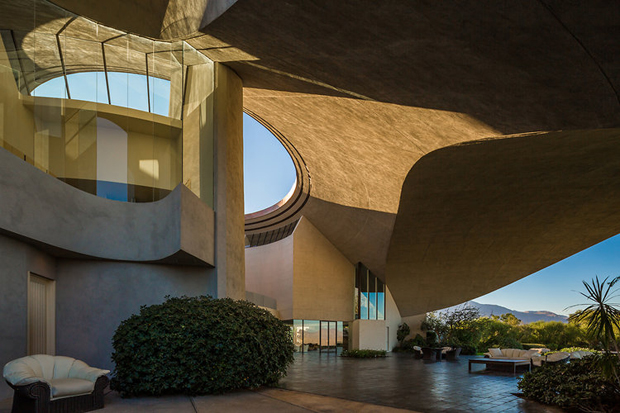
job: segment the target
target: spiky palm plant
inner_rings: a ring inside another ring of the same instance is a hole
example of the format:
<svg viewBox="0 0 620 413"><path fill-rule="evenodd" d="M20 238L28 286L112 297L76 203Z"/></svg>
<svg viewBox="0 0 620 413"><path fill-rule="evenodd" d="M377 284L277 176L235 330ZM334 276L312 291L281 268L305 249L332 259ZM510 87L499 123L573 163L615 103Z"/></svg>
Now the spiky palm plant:
<svg viewBox="0 0 620 413"><path fill-rule="evenodd" d="M618 288L614 289L615 284L620 280L620 276L608 281L609 276L600 281L597 276L589 283L582 281L586 291L580 293L590 302L586 304L579 304L576 306L586 306L583 310L573 314L569 318L570 321L585 324L587 332L590 336L594 337L602 344L604 353L601 362L601 367L604 374L608 377L614 377L620 386L620 372L618 367L620 362L620 351L618 341L614 329L620 329L620 311L617 303L612 302L618 295Z"/></svg>

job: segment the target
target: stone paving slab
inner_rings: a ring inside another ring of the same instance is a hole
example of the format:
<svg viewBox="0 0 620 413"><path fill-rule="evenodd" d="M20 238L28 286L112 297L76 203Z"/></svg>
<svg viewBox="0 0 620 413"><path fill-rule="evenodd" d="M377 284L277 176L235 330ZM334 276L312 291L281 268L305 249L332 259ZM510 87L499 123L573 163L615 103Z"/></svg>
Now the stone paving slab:
<svg viewBox="0 0 620 413"><path fill-rule="evenodd" d="M162 413L166 412L175 413L206 413L217 412L246 413L250 411L254 413L306 413L310 412L321 413L399 413L411 411L381 406L377 406L358 402L287 390L265 388L254 391L237 391L221 395L192 397L182 396L142 397L122 399L116 392L108 392L105 396L105 408L97 411L113 413L144 413L151 412ZM11 407L11 399L0 400L0 413L10 413Z"/></svg>

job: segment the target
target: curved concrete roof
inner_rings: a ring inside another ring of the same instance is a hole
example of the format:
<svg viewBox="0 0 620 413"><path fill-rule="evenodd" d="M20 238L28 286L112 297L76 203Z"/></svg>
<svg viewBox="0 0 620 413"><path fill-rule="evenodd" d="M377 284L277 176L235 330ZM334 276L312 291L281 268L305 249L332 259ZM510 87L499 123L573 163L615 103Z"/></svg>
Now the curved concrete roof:
<svg viewBox="0 0 620 413"><path fill-rule="evenodd" d="M303 214L353 262L361 261L390 284L403 316L454 304L493 290L619 232L614 203L620 185L611 172L617 165L620 141L614 128L620 127L620 68L619 7L613 2L584 0L567 2L561 0L430 2L371 1L341 2L328 1L298 2L240 0L207 26L187 36L192 27L202 27L203 19L174 33L151 27L144 34L183 38L214 61L225 63L240 75L244 83L244 106L274 127L296 147L308 167L312 189ZM536 245L536 254L518 254L500 264L483 265L480 247L489 236L504 241L519 238L521 243L506 242L485 251L507 257L515 249ZM562 176L577 159L593 159L576 169L584 190L576 195ZM57 4L76 8L96 19L101 2L57 0ZM549 175L548 185L559 185L553 203L534 190ZM460 181L473 186L468 199L453 198ZM497 165L497 183L484 174L483 162ZM517 185L527 188L519 198L507 189ZM421 208L441 200L441 213ZM471 173L500 192L465 178ZM109 9L128 1L113 0L105 3ZM107 14L103 22L114 27L115 16ZM599 151L590 151L591 139L602 145ZM518 219L499 212L508 206ZM488 139L479 145L453 146ZM560 130L571 132L547 135L543 132ZM117 27L138 31L142 30L122 24ZM450 279L450 292L444 291L445 281ZM533 156L542 151L558 156ZM523 234L524 221L533 228ZM457 236L466 247L454 246ZM596 165L606 172L595 173Z"/></svg>

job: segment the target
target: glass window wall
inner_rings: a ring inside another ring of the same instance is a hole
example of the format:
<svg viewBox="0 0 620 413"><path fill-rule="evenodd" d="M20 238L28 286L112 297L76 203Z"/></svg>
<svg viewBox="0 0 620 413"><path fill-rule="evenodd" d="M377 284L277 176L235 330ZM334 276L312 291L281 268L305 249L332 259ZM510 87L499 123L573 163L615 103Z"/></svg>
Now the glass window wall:
<svg viewBox="0 0 620 413"><path fill-rule="evenodd" d="M324 352L333 352L338 353L348 346L348 323L341 321L317 320L293 320L288 322L291 329L295 352L311 352L315 351Z"/></svg>
<svg viewBox="0 0 620 413"><path fill-rule="evenodd" d="M356 270L355 283L355 295L354 299L355 311L355 319L385 320L385 284L373 274L362 263L358 263Z"/></svg>
<svg viewBox="0 0 620 413"><path fill-rule="evenodd" d="M144 38L107 27L56 8L49 8L47 2L35 0L31 4L34 25L28 30L0 30L0 103L0 146L45 172L77 188L102 197L120 201L151 202L163 198L182 181L182 121L184 109L188 117L195 112L205 116L211 116L205 103L212 86L200 80L204 90L196 91L191 73L206 79L213 63L185 42L166 42ZM212 176L205 167L204 193L213 192ZM193 99L184 108L185 92ZM205 197L205 202L212 207L212 199Z"/></svg>

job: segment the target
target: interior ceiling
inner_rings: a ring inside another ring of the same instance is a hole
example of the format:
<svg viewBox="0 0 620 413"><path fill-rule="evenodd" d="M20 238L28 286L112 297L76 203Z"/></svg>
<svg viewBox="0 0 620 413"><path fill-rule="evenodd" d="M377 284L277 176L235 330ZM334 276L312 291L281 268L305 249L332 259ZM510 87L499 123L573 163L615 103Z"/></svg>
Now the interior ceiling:
<svg viewBox="0 0 620 413"><path fill-rule="evenodd" d="M455 304L503 286L620 232L616 196L620 189L617 179L620 139L614 128L620 127L620 8L615 2L582 0L479 1L331 1L239 0L211 24L187 36L188 27L175 33L209 57L234 69L244 81L244 106L274 126L294 145L306 162L313 186L303 214L352 262L362 261L391 286L402 315L407 316ZM572 192L569 180L572 162L593 156L596 161L579 166L581 192ZM100 1L79 1L79 8L88 16L89 7L100 12ZM109 0L105 7L114 11L114 5L140 3L132 0ZM540 194L558 185L552 202ZM117 28L110 12L98 20ZM593 138L602 146L595 155L588 148ZM480 249L482 239L497 243L492 249ZM547 176L554 176L547 188L536 185ZM498 265L482 265L497 255L502 257ZM535 244L536 254L511 253L528 250ZM57 0L70 10L75 1ZM515 184L524 191L512 197ZM452 293L444 293L446 280ZM171 39L171 31L159 35ZM557 135L543 132L563 130Z"/></svg>

